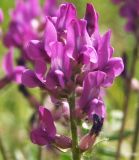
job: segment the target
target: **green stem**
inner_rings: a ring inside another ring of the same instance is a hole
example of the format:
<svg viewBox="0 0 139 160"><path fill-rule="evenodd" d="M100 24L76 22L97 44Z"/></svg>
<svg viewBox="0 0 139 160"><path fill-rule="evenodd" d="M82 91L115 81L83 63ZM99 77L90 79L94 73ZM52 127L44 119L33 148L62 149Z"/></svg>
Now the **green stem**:
<svg viewBox="0 0 139 160"><path fill-rule="evenodd" d="M7 154L5 150L5 148L2 141L1 136L0 139L0 148L1 154L3 158L3 160L8 160Z"/></svg>
<svg viewBox="0 0 139 160"><path fill-rule="evenodd" d="M77 121L75 115L75 92L73 92L73 94L69 97L68 102L69 100L70 110L70 119L71 127L72 141L72 154L73 160L80 160L80 151L78 145L78 141L77 126Z"/></svg>
<svg viewBox="0 0 139 160"><path fill-rule="evenodd" d="M135 160L136 155L134 154L136 154L137 146L139 138L139 97L138 100L138 105L136 111L136 116L135 125L134 134L132 146L132 154L130 158L130 160Z"/></svg>
<svg viewBox="0 0 139 160"><path fill-rule="evenodd" d="M138 44L136 44L133 54L133 59L132 59L130 71L129 76L126 80L125 93L125 97L123 105L123 116L121 128L119 134L120 134L119 137L118 145L117 147L116 160L119 160L120 158L120 152L123 139L123 135L125 127L127 116L129 106L129 102L131 94L132 89L131 88L131 83L133 76L134 78L136 63L137 63L138 53Z"/></svg>
<svg viewBox="0 0 139 160"><path fill-rule="evenodd" d="M41 160L42 160L42 148L40 147L38 147L38 158L36 159Z"/></svg>

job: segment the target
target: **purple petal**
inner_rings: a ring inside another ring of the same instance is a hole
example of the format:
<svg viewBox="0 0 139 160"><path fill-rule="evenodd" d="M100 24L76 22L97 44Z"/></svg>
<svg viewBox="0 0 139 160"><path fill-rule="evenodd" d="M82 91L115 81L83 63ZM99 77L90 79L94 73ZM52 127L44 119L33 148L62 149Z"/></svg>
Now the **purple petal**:
<svg viewBox="0 0 139 160"><path fill-rule="evenodd" d="M46 85L48 89L53 90L56 88L57 84L57 79L56 75L53 70L49 70L48 75L47 73L46 80L45 85Z"/></svg>
<svg viewBox="0 0 139 160"><path fill-rule="evenodd" d="M83 91L81 96L79 100L79 104L81 107L85 107L88 103L89 104L92 99L97 98L100 92L100 87L103 83L106 77L106 74L105 73L100 71L95 71L97 72L93 72L87 73L89 74L85 77L83 85Z"/></svg>
<svg viewBox="0 0 139 160"><path fill-rule="evenodd" d="M27 51L28 57L32 59L33 60L34 60L44 59L44 55L47 54L43 52L45 52L43 49L43 43L42 45L41 41L37 40L31 40L28 45L27 47Z"/></svg>
<svg viewBox="0 0 139 160"><path fill-rule="evenodd" d="M40 12L40 8L38 0L28 0L30 1L17 0L16 5L16 7L12 13L12 16L13 20L16 20L21 23L29 22L32 19L38 16Z"/></svg>
<svg viewBox="0 0 139 160"><path fill-rule="evenodd" d="M90 105L90 109L88 114L92 115L96 114L100 117L105 118L106 112L105 106L103 101L98 99L93 99Z"/></svg>
<svg viewBox="0 0 139 160"><path fill-rule="evenodd" d="M87 21L87 29L89 36L91 36L97 28L98 26L97 22L98 24L98 17L96 12L92 4L87 4L85 16L85 20Z"/></svg>
<svg viewBox="0 0 139 160"><path fill-rule="evenodd" d="M34 72L30 70L27 70L23 73L22 78L22 83L26 86L32 88L37 87L43 85L42 83L38 78Z"/></svg>
<svg viewBox="0 0 139 160"><path fill-rule="evenodd" d="M102 38L100 43L99 46L98 51L98 55L99 59L98 57L98 63L99 69L103 69L107 63L111 55L110 42L111 31L108 31Z"/></svg>
<svg viewBox="0 0 139 160"><path fill-rule="evenodd" d="M0 23L2 23L4 18L4 17L1 7L0 9Z"/></svg>
<svg viewBox="0 0 139 160"><path fill-rule="evenodd" d="M52 17L57 15L57 0L47 0L44 5L44 12L45 12L47 16L52 16Z"/></svg>
<svg viewBox="0 0 139 160"><path fill-rule="evenodd" d="M69 26L67 30L67 52L69 57L75 59L75 60L79 60L83 55L81 54L86 54L81 51L83 51L85 47L92 46L92 43L90 38L87 32L86 27L86 21L84 20L72 20L72 21Z"/></svg>
<svg viewBox="0 0 139 160"><path fill-rule="evenodd" d="M10 76L13 74L14 70L13 56L13 49L11 48L7 54L5 56L3 60L3 68L7 75Z"/></svg>
<svg viewBox="0 0 139 160"><path fill-rule="evenodd" d="M89 62L93 63L97 63L98 58L96 50L92 47L88 46L85 46L81 52L83 55L83 61L82 59L83 63L84 64L88 64Z"/></svg>
<svg viewBox="0 0 139 160"><path fill-rule="evenodd" d="M51 57L51 53L50 46L51 43L57 41L57 32L55 27L51 21L47 18L46 17L46 22L45 37L45 49L48 55Z"/></svg>
<svg viewBox="0 0 139 160"><path fill-rule="evenodd" d="M43 107L39 107L39 114L41 122L42 129L47 132L47 133L49 136L50 137L55 137L56 133L56 127L55 127L53 119L50 111L47 109Z"/></svg>
<svg viewBox="0 0 139 160"><path fill-rule="evenodd" d="M15 82L21 84L22 80L20 79L22 79L22 75L25 70L25 68L21 66L16 66L18 67L15 67L13 75L14 76L14 80L17 81Z"/></svg>
<svg viewBox="0 0 139 160"><path fill-rule="evenodd" d="M32 143L37 144L43 146L44 145L48 145L50 140L47 136L47 133L40 128L36 128L38 129L34 129L31 133L30 136Z"/></svg>
<svg viewBox="0 0 139 160"><path fill-rule="evenodd" d="M56 71L54 70L58 70L63 72L64 75L68 80L71 74L70 61L70 60L66 53L66 51L64 45L60 42L54 42L56 43L52 43L51 46L52 58L51 63L51 67L54 72Z"/></svg>
<svg viewBox="0 0 139 160"><path fill-rule="evenodd" d="M65 86L64 77L64 73L63 72L59 70L55 70L55 73L57 76L61 87L64 88Z"/></svg>
<svg viewBox="0 0 139 160"><path fill-rule="evenodd" d="M45 73L46 73L47 69L47 66L45 61L41 60L37 60L35 63L35 72L38 78L42 79L43 78Z"/></svg>
<svg viewBox="0 0 139 160"><path fill-rule="evenodd" d="M114 76L116 77L119 76L122 72L124 68L123 60L122 59L118 57L113 57L115 58L111 58L109 61L107 66L109 70L107 71L108 73L110 69L111 70L115 71L114 72Z"/></svg>
<svg viewBox="0 0 139 160"><path fill-rule="evenodd" d="M59 31L60 29L60 31L66 29L70 23L73 19L76 19L76 9L73 5L73 4L68 3L66 4L62 4L60 7L59 13L57 21L57 26Z"/></svg>

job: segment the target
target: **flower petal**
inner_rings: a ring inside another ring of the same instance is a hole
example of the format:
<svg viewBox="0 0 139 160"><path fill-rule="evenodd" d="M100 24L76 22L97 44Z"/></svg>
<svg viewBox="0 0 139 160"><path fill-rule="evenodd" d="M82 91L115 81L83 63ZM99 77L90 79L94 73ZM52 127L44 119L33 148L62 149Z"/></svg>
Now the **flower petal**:
<svg viewBox="0 0 139 160"><path fill-rule="evenodd" d="M7 75L10 76L13 74L14 70L13 56L13 50L14 49L10 48L9 52L6 54L3 60L3 68Z"/></svg>
<svg viewBox="0 0 139 160"><path fill-rule="evenodd" d="M44 76L46 72L47 68L46 62L43 60L38 60L36 61L35 62L35 72L37 76L40 80L43 79Z"/></svg>
<svg viewBox="0 0 139 160"><path fill-rule="evenodd" d="M31 133L30 136L32 143L37 144L43 146L44 145L48 145L49 143L49 138L47 137L47 133L40 128L36 128L38 129L34 129Z"/></svg>
<svg viewBox="0 0 139 160"><path fill-rule="evenodd" d="M45 41L44 39L45 43L44 41L45 45L45 50L50 57L51 57L50 45L52 41L53 42L57 41L57 32L55 27L52 22L48 19L48 18L47 16L46 21L45 36Z"/></svg>
<svg viewBox="0 0 139 160"><path fill-rule="evenodd" d="M103 83L105 79L106 75L105 73L100 71L95 71L97 72L93 72L87 73L89 74L85 77L83 85L83 91L81 96L79 100L79 106L82 108L87 107L92 100L92 99L97 98L98 98L100 91L100 87Z"/></svg>
<svg viewBox="0 0 139 160"><path fill-rule="evenodd" d="M4 18L4 17L1 7L0 9L0 23L2 23Z"/></svg>
<svg viewBox="0 0 139 160"><path fill-rule="evenodd" d="M41 122L41 126L43 129L43 130L47 132L50 137L55 137L56 133L56 127L55 127L53 119L50 111L47 109L43 107L39 107L39 114Z"/></svg>
<svg viewBox="0 0 139 160"><path fill-rule="evenodd" d="M30 70L27 70L23 73L22 78L22 83L26 86L31 88L38 87L44 85L42 83L38 78L34 72Z"/></svg>
<svg viewBox="0 0 139 160"><path fill-rule="evenodd" d="M76 18L76 10L75 6L72 5L74 4L68 3L66 4L64 4L60 6L59 13L57 21L57 25L56 23L58 30L61 30L59 31L64 30L68 27L68 26L72 20Z"/></svg>
<svg viewBox="0 0 139 160"><path fill-rule="evenodd" d="M108 63L107 68L108 66L108 71L106 72L109 72L109 70L113 70L114 72L114 76L116 77L120 75L124 69L124 66L122 58L116 57L112 58L111 58Z"/></svg>
<svg viewBox="0 0 139 160"><path fill-rule="evenodd" d="M98 17L96 12L93 6L93 5L88 3L86 7L85 19L87 22L87 29L89 36L91 36L97 28L98 27L97 22L98 24Z"/></svg>
<svg viewBox="0 0 139 160"><path fill-rule="evenodd" d="M107 63L111 55L111 51L112 51L110 47L110 41L111 31L108 31L102 38L100 44L99 42L98 54L98 58L99 56L98 61L98 65L99 69L103 69L103 68Z"/></svg>
<svg viewBox="0 0 139 160"><path fill-rule="evenodd" d="M16 66L18 67L15 67L13 75L14 76L14 80L17 81L15 82L21 84L22 80L22 75L25 70L25 68L21 66Z"/></svg>

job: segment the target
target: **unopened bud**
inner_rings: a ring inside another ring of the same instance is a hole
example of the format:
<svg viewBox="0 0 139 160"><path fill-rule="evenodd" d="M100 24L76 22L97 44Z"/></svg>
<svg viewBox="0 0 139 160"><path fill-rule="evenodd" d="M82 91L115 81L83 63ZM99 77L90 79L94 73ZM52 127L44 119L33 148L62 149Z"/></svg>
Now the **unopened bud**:
<svg viewBox="0 0 139 160"><path fill-rule="evenodd" d="M81 151L83 152L87 150L91 149L91 148L94 144L96 140L96 135L93 135L87 134L81 138L79 145Z"/></svg>
<svg viewBox="0 0 139 160"><path fill-rule="evenodd" d="M76 93L79 97L82 93L83 89L83 87L78 86L76 89Z"/></svg>
<svg viewBox="0 0 139 160"><path fill-rule="evenodd" d="M55 139L55 143L57 147L64 149L71 148L72 146L72 140L68 137L61 135L56 135Z"/></svg>
<svg viewBox="0 0 139 160"><path fill-rule="evenodd" d="M0 23L2 23L4 18L3 13L1 7L0 9Z"/></svg>
<svg viewBox="0 0 139 160"><path fill-rule="evenodd" d="M133 78L131 82L132 91L133 90L138 92L139 90L139 81L137 79Z"/></svg>

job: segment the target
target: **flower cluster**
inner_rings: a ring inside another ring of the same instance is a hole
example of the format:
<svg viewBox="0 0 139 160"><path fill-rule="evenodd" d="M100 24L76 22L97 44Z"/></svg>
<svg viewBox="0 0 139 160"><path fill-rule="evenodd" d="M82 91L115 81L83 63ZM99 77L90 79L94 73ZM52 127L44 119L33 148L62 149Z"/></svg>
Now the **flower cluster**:
<svg viewBox="0 0 139 160"><path fill-rule="evenodd" d="M43 23L45 28L40 37L32 36L32 28L29 36L31 35L31 39L25 46L27 55L34 65L33 69L26 69L22 75L22 83L26 86L32 88L39 87L49 93L53 104L67 104L60 106L67 112L66 115L69 116L69 105L69 99L73 94L75 97L75 107L74 114L75 118L80 119L88 118L89 120L93 122L93 126L88 136L97 136L101 130L105 116L105 106L101 92L102 88L109 87L111 86L115 78L120 75L123 70L123 63L121 58L117 57L113 57L114 49L112 48L110 43L111 31L106 32L102 37L100 34L98 24L98 16L92 4L87 4L85 16L81 19L78 18L75 6L70 3L61 4L56 10L55 3L53 3L48 15L45 18L45 23ZM59 135L57 137L56 129L52 115L48 109L39 107L40 123L38 127L32 131L31 136L32 142L39 145L46 145L54 143L59 146L61 144L63 145L59 147L67 148L71 147L71 141L66 137ZM32 11L32 16L36 15L37 9ZM18 45L21 45L24 40L18 41L16 36ZM64 116L65 112L61 112L61 116ZM63 143L58 143L60 140ZM47 7L44 8L48 11ZM29 21L30 17L28 17Z"/></svg>
<svg viewBox="0 0 139 160"><path fill-rule="evenodd" d="M0 80L0 88L4 87L6 85L11 81L15 81L20 84L21 75L24 69L28 62L34 65L32 59L30 59L28 55L27 44L33 39L41 39L44 31L45 23L45 17L48 16L54 16L56 13L56 2L55 0L51 1L50 0L44 3L43 7L39 4L39 0L26 0L28 1L22 0L17 0L15 6L15 8L11 10L10 15L11 18L9 23L8 30L5 34L4 32L3 41L4 45L8 48L8 52L5 56L3 62L3 67L6 74L4 78ZM16 60L16 64L18 69L13 68L15 49L19 49L18 50L20 54ZM0 11L0 24L3 20L3 14L1 8ZM20 74L19 75L19 71L17 71L20 67ZM14 71L14 76L11 76L12 75ZM49 7L53 5L53 8ZM19 78L14 78L17 77Z"/></svg>
<svg viewBox="0 0 139 160"><path fill-rule="evenodd" d="M125 27L127 31L133 32L137 34L139 31L138 32L139 24L139 0L111 0L114 2L112 3L118 4L120 5L121 3L120 14L121 16L127 18L127 23Z"/></svg>

